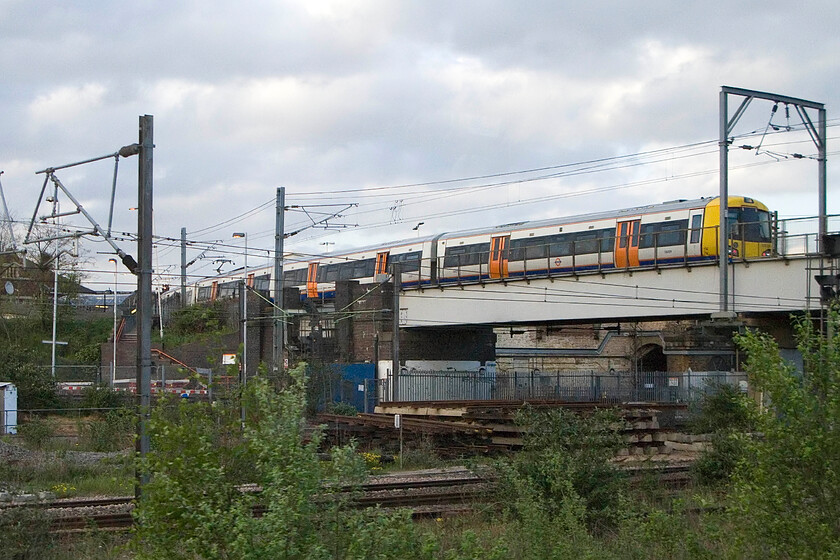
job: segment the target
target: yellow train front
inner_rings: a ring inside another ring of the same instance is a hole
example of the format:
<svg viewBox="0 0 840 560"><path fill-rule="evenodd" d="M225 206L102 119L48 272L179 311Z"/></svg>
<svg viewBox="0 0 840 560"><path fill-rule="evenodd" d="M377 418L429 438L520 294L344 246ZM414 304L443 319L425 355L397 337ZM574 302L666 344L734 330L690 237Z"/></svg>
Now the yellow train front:
<svg viewBox="0 0 840 560"><path fill-rule="evenodd" d="M772 236L773 222L771 214L765 205L749 197L737 196L730 196L728 200L729 248L730 257L748 259L771 256L773 252ZM717 256L719 251L719 244L717 235L720 223L720 197L715 197L706 205L703 223L703 232L702 249L703 255L712 256Z"/></svg>

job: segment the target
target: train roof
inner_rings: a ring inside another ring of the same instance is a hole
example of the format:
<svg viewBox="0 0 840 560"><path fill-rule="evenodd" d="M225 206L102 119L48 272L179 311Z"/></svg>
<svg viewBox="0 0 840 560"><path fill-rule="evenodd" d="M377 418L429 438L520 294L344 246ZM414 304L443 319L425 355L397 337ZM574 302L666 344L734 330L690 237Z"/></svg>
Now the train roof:
<svg viewBox="0 0 840 560"><path fill-rule="evenodd" d="M676 210L704 207L718 197L703 197L703 198L687 200L683 199L648 205L581 214L569 216L539 220L514 222L500 225L446 233L441 238L462 237L484 233L502 232L553 226L559 226L587 221L593 221L645 214L665 212Z"/></svg>

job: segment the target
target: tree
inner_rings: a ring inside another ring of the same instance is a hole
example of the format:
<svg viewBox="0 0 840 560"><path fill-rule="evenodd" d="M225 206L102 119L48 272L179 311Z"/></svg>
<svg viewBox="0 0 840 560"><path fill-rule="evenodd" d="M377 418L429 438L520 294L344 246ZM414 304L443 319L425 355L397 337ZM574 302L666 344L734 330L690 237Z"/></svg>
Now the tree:
<svg viewBox="0 0 840 560"><path fill-rule="evenodd" d="M746 457L737 468L735 476L735 519L744 530L740 540L746 555L765 558L837 558L840 553L840 313L835 307L828 312L826 324L828 334L824 336L809 316L795 320L795 333L805 365L801 373L780 357L778 346L769 335L751 331L735 339L748 354L747 369L753 387L762 392L768 405L758 416L758 429L764 436L749 441Z"/></svg>
<svg viewBox="0 0 840 560"><path fill-rule="evenodd" d="M18 390L18 409L35 409L56 407L59 403L54 380L49 369L37 365L38 361L37 355L33 350L17 344L0 344L0 379L12 382Z"/></svg>

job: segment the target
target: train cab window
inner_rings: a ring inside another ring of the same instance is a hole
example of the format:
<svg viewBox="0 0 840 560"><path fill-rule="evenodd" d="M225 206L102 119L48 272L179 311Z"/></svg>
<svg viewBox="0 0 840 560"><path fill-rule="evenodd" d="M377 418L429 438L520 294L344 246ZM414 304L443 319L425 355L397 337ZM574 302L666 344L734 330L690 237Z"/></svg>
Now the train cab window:
<svg viewBox="0 0 840 560"><path fill-rule="evenodd" d="M691 230L690 243L699 243L701 238L702 214L697 214L692 217L691 226Z"/></svg>
<svg viewBox="0 0 840 560"><path fill-rule="evenodd" d="M733 238L751 242L760 242L769 243L771 240L770 223L770 217L769 212L747 207L741 208L730 208L728 214L730 234Z"/></svg>

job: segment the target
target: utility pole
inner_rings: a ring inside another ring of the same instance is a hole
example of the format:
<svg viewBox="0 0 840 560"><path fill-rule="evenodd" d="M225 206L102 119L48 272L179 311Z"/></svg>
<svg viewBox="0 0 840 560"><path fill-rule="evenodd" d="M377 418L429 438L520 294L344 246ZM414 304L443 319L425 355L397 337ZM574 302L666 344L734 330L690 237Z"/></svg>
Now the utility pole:
<svg viewBox="0 0 840 560"><path fill-rule="evenodd" d="M393 399L398 400L400 363L399 327L400 315L400 299L401 279L400 264L396 262L392 264L393 273L393 310L392 317L393 321L392 326L392 351Z"/></svg>
<svg viewBox="0 0 840 560"><path fill-rule="evenodd" d="M187 269L186 252L186 227L181 227L181 284L180 288L181 300L181 309L187 306L186 297L186 273Z"/></svg>
<svg viewBox="0 0 840 560"><path fill-rule="evenodd" d="M284 227L285 197L285 187L278 187L276 193L276 213L275 246L274 276L273 297L274 301L273 312L273 327L274 331L273 352L273 364L278 376L282 376L285 370L284 355L286 330L285 325L285 317L280 316L284 310L283 292L284 288L283 277L283 244L285 236Z"/></svg>
<svg viewBox="0 0 840 560"><path fill-rule="evenodd" d="M137 283L138 303L138 336L136 385L138 393L138 417L136 450L140 458L144 460L150 449L150 440L148 430L151 401L151 335L153 315L152 283L153 191L153 115L140 116L139 127L138 205L138 263L139 267ZM143 487L149 482L148 475L142 474L137 470L136 498L140 499Z"/></svg>

